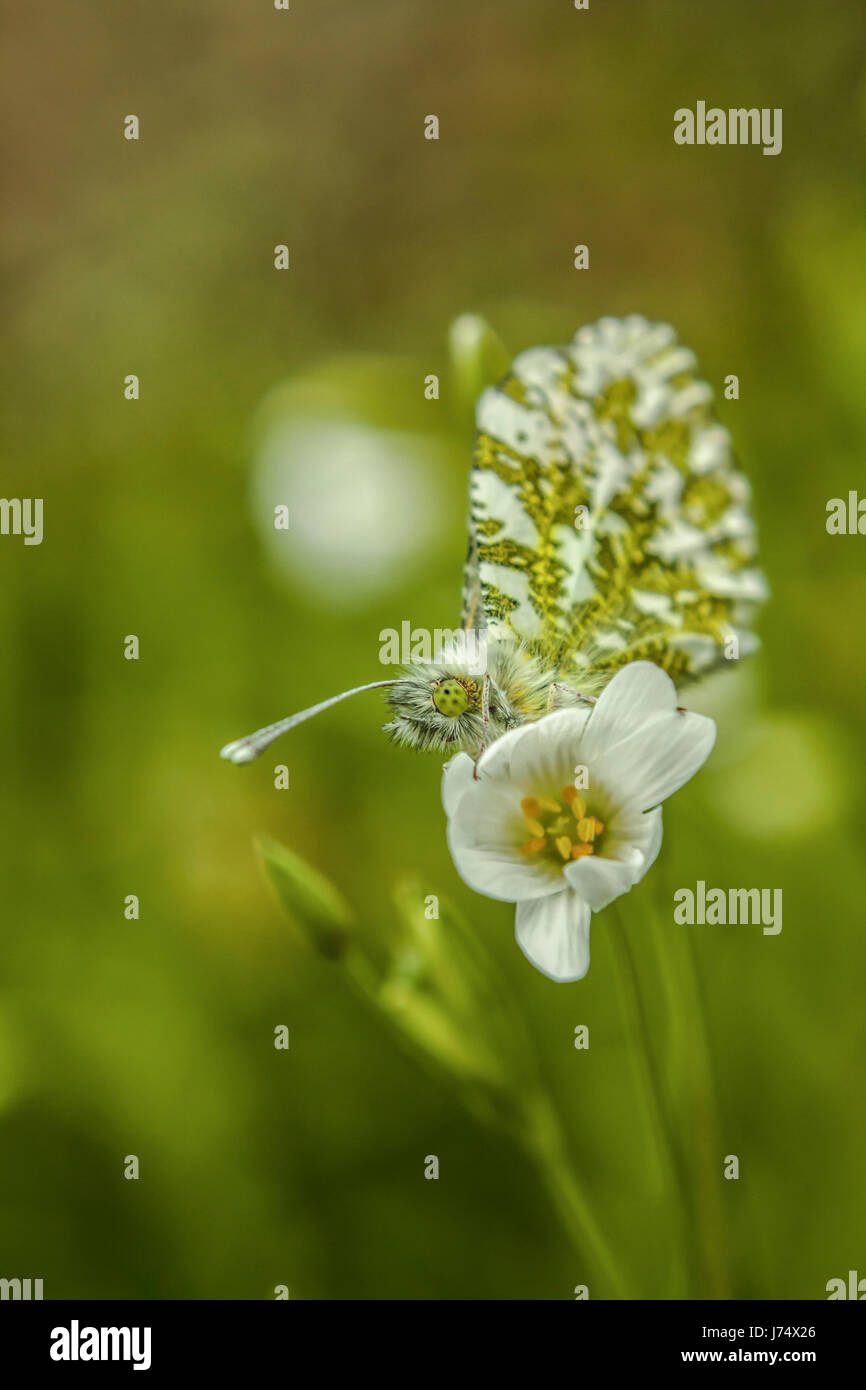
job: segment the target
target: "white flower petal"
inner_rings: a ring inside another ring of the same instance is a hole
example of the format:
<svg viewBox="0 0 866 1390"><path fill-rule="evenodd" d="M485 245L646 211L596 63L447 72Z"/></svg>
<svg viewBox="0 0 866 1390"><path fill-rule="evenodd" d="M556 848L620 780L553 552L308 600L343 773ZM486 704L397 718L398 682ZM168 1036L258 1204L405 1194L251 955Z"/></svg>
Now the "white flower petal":
<svg viewBox="0 0 866 1390"><path fill-rule="evenodd" d="M586 760L579 757L582 739L591 711L569 708L547 714L530 726L532 738L525 738L515 746L511 756L510 776L515 784L526 789L545 788L554 791L573 782L575 765Z"/></svg>
<svg viewBox="0 0 866 1390"><path fill-rule="evenodd" d="M662 811L658 808L646 814L626 813L605 830L601 853L584 857L565 866L564 874L571 887L588 902L593 911L599 911L631 888L643 877L657 856L662 842Z"/></svg>
<svg viewBox="0 0 866 1390"><path fill-rule="evenodd" d="M449 845L457 872L466 884L474 891L492 899L520 903L553 896L564 889L562 875L529 863L524 859L504 851L498 854L491 851L475 850L456 846L449 826Z"/></svg>
<svg viewBox="0 0 866 1390"><path fill-rule="evenodd" d="M643 866L639 877L643 877L658 857L663 837L662 812L660 806L644 814L643 819L649 824L650 828L646 843L642 846L643 858Z"/></svg>
<svg viewBox="0 0 866 1390"><path fill-rule="evenodd" d="M444 765L441 788L442 801L446 816L451 817L455 811L460 799L474 779L474 766L472 758L467 753L460 753Z"/></svg>
<svg viewBox="0 0 866 1390"><path fill-rule="evenodd" d="M662 837L662 811L659 807L647 812L640 812L633 808L628 808L615 816L607 825L602 844L602 853L613 858L618 857L622 848L635 848L640 851L644 860L644 872L655 860L660 848Z"/></svg>
<svg viewBox="0 0 866 1390"><path fill-rule="evenodd" d="M532 964L551 979L558 982L578 980L586 974L590 964L589 935L591 912L589 906L571 891L563 891L545 899L518 903L516 915L516 939L521 949Z"/></svg>
<svg viewBox="0 0 866 1390"><path fill-rule="evenodd" d="M563 889L562 871L551 863L529 861L520 851L520 845L528 836L520 809L517 790L503 790L493 782L473 781L464 791L448 824L448 844L456 868L461 877L474 890L492 898L514 902L553 894Z"/></svg>
<svg viewBox="0 0 866 1390"><path fill-rule="evenodd" d="M638 849L626 849L621 857L616 859L597 855L585 857L566 866L564 873L569 884L589 905L592 911L599 911L630 889L642 874L643 857Z"/></svg>
<svg viewBox="0 0 866 1390"><path fill-rule="evenodd" d="M614 749L607 750L600 760L604 785L616 787L616 798L619 805L631 804L643 811L655 807L688 781L708 758L716 739L716 727L713 720L701 714L673 712L669 717L662 716L630 738L622 740ZM590 779L592 783L594 764L590 761Z"/></svg>
<svg viewBox="0 0 866 1390"><path fill-rule="evenodd" d="M591 715L581 747L582 758L589 768L590 785L600 785L614 795L617 806L633 803L642 811L654 807L690 779L705 761L713 747L716 732L714 722L705 716L678 712L676 687L663 670L648 662L634 662L622 668L603 691Z"/></svg>
<svg viewBox="0 0 866 1390"><path fill-rule="evenodd" d="M535 723L527 723L498 737L484 752L478 762L479 777L504 779L509 776L513 754L521 741L532 734L536 726Z"/></svg>
<svg viewBox="0 0 866 1390"><path fill-rule="evenodd" d="M640 727L650 724L659 716L674 713L678 704L675 686L668 675L659 667L648 661L636 661L628 664L618 670L603 691L592 711L584 743L584 752L591 757L617 745L620 741L633 737Z"/></svg>

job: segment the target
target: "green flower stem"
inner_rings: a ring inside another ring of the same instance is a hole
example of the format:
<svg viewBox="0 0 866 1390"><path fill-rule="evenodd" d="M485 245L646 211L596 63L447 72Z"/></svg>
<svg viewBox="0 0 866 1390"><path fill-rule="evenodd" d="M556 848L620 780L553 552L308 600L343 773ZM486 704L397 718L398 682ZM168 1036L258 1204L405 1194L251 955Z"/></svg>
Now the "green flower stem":
<svg viewBox="0 0 866 1390"><path fill-rule="evenodd" d="M523 1148L535 1167L576 1253L599 1272L614 1296L623 1299L629 1298L628 1288L607 1241L593 1215L568 1155L560 1121L552 1104L546 1095L536 1091L525 1096L514 1115L497 1115L496 1120ZM360 993L376 1006L381 997L380 985L368 962L356 952L349 952L345 962L351 982ZM414 1050L420 1058L432 1065L433 1055L428 1048L418 1047L416 1038ZM391 1016L389 1023L407 1041L405 1033ZM447 1067L442 1074L449 1075Z"/></svg>
<svg viewBox="0 0 866 1390"><path fill-rule="evenodd" d="M654 1142L663 1184L673 1198L678 1240L683 1257L677 1268L679 1286L676 1296L682 1296L699 1276L698 1268L700 1261L695 1248L692 1203L689 1189L684 1177L675 1140L670 1127L662 1086L655 1059L649 1026L640 991L638 974L625 930L616 908L607 907L606 917L617 963L624 1018L630 1035L631 1051Z"/></svg>
<svg viewBox="0 0 866 1390"><path fill-rule="evenodd" d="M589 1259L603 1276L614 1296L623 1300L631 1297L628 1286L608 1243L592 1212L585 1194L574 1173L574 1166L567 1152L560 1123L552 1106L546 1099L539 1096L523 1137L523 1145L544 1183L553 1206L561 1220L573 1247L582 1260Z"/></svg>
<svg viewBox="0 0 866 1390"><path fill-rule="evenodd" d="M687 933L683 942L671 943L669 930L656 907L649 914L657 958L661 963L663 985L669 1001L668 1015L680 1021L670 1041L670 1065L678 1092L684 1095L688 1108L687 1122L691 1148L695 1154L694 1203L702 1250L705 1280L710 1297L724 1301L731 1296L720 1191L719 1164L721 1150L718 1138L716 1089L702 997L698 981L692 940Z"/></svg>
<svg viewBox="0 0 866 1390"><path fill-rule="evenodd" d="M365 936L354 931L354 913L333 885L321 874L286 847L262 838L257 850L282 907L321 957L339 962L344 978L420 1061L457 1089L457 1093L472 1114L506 1132L529 1156L580 1259L614 1296L628 1298L627 1286L572 1167L561 1121L537 1073L529 1040L521 1034L520 1015L496 982L496 974L476 939L446 903L440 904L442 919L426 920L421 889L405 884L395 892L397 914L403 928L397 950L371 952Z"/></svg>

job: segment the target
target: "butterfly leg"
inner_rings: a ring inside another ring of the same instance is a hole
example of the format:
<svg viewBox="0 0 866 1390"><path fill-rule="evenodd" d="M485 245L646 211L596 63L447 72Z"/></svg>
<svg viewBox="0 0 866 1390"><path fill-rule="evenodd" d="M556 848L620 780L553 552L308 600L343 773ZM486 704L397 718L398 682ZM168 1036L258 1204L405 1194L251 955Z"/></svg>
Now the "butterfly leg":
<svg viewBox="0 0 866 1390"><path fill-rule="evenodd" d="M556 693L560 691L572 697L577 701L582 701L594 705L598 697L587 695L561 683L553 683L549 693L547 705L547 713L551 712L555 706Z"/></svg>
<svg viewBox="0 0 866 1390"><path fill-rule="evenodd" d="M483 729L482 741L475 760L473 771L473 779L478 781L478 764L487 746L487 738L490 716L490 679L489 674L485 674L482 689L481 706Z"/></svg>

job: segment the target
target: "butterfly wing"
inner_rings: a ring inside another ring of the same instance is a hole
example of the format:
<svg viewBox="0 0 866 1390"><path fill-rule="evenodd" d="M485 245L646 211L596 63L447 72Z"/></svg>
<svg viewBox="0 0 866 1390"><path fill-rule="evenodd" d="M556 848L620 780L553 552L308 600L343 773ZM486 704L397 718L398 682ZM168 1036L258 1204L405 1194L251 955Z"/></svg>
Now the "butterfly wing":
<svg viewBox="0 0 866 1390"><path fill-rule="evenodd" d="M537 347L518 355L504 381L484 392L478 402L476 451L470 481L469 549L464 580L464 624L506 630L552 667L600 687L618 666L639 658L655 661L681 685L708 672L733 653L743 655L757 644L748 627L767 586L755 564L756 542L747 481L734 464L728 432L712 415L712 389L696 375L696 356L678 343L673 327L635 316L605 319L580 330L566 347Z"/></svg>

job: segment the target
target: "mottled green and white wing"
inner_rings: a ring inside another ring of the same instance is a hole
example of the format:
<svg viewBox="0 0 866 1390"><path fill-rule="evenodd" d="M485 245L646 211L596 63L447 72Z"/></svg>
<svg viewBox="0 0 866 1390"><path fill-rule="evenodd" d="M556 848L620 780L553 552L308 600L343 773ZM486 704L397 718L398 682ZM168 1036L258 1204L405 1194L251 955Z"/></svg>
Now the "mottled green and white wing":
<svg viewBox="0 0 866 1390"><path fill-rule="evenodd" d="M477 410L477 442L470 484L469 549L464 583L464 624L507 630L563 673L578 674L584 689L600 688L618 666L641 657L658 663L681 685L706 673L732 654L742 655L757 645L749 627L757 604L765 597L765 581L755 564L756 542L747 481L734 465L729 434L713 416L711 388L697 377L695 354L678 343L673 327L634 317L605 319L580 330L566 347L537 347L518 355L504 381L482 393Z"/></svg>

